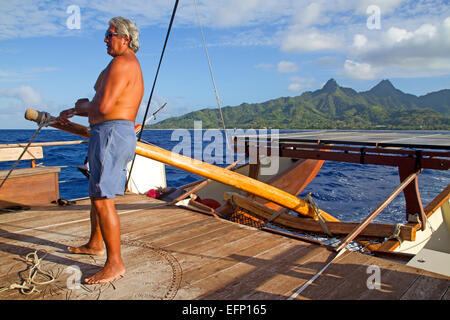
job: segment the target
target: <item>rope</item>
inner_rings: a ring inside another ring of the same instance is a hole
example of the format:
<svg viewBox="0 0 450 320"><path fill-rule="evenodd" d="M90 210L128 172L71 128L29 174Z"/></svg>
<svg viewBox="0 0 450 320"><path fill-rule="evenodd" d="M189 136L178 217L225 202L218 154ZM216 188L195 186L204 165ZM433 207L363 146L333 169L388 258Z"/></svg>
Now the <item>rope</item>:
<svg viewBox="0 0 450 320"><path fill-rule="evenodd" d="M87 181L87 179L85 178L79 178L79 179L63 180L59 181L60 185L61 183L74 182L83 181Z"/></svg>
<svg viewBox="0 0 450 320"><path fill-rule="evenodd" d="M393 233L388 239L396 239L400 244L404 241L403 240L400 236L401 226L403 226L403 224L398 223L394 225L396 226L395 227Z"/></svg>
<svg viewBox="0 0 450 320"><path fill-rule="evenodd" d="M193 0L194 2L195 9L198 22L201 33L203 45L206 56L208 63L210 73L216 99L219 110L220 115L225 136L226 140L226 144L228 148L230 147L228 141L225 123L221 107L220 100L215 82L215 80L211 64L210 59L208 52L205 38L198 11L197 1Z"/></svg>
<svg viewBox="0 0 450 320"><path fill-rule="evenodd" d="M144 116L142 123L142 127L138 137L137 141L141 141L142 136L144 129L145 124L149 109L154 91L156 84L159 72L165 51L170 33L176 12L179 0L176 0L169 25L162 51L157 69L152 87L150 95ZM129 183L134 165L136 156L136 153L134 156L130 167L129 176L124 189L126 190L127 186Z"/></svg>
<svg viewBox="0 0 450 320"><path fill-rule="evenodd" d="M139 135L138 140L139 142L141 139L145 123L149 109L153 94L158 76L162 61L167 44L176 12L179 0L176 0L172 14L168 29L160 58L153 84L150 96L148 102L144 117L142 124L142 129Z"/></svg>
<svg viewBox="0 0 450 320"><path fill-rule="evenodd" d="M288 300L293 300L308 287L327 269L330 265L336 261L338 257L342 255L347 249L344 246L344 248L340 250L334 258L319 271L309 280L301 287L288 298Z"/></svg>
<svg viewBox="0 0 450 320"><path fill-rule="evenodd" d="M433 235L435 231L432 226L426 214L425 215L425 223L428 223L429 226L431 231L430 235L426 238L412 246L408 247L404 250L398 250L395 252L400 252L400 253L411 249L419 246L423 243L428 241ZM420 219L418 219L419 225L421 225L420 223ZM402 243L400 240L400 244Z"/></svg>
<svg viewBox="0 0 450 320"><path fill-rule="evenodd" d="M0 190L20 161L23 156L42 128L51 124L54 121L50 121L50 116L48 113L44 113L43 117L39 119L38 128L28 143L19 157L13 165L8 173L0 185Z"/></svg>
<svg viewBox="0 0 450 320"><path fill-rule="evenodd" d="M310 205L315 212L318 218L318 220L321 226L324 231L328 236L333 237L333 235L326 224L326 220L325 219L322 215L320 211L320 210L315 202L312 197L311 192L309 192L305 198L304 200Z"/></svg>
<svg viewBox="0 0 450 320"><path fill-rule="evenodd" d="M37 250L26 255L24 260L28 264L30 264L28 276L25 280L23 280L22 284L14 283L7 287L0 288L0 292L4 291L9 290L19 289L22 294L28 295L34 292L41 292L35 287L38 285L43 285L48 284L54 281L55 277L48 272L41 270L41 261L48 255L48 251L44 251L44 255L40 258L38 256ZM40 282L35 280L36 275L40 274L49 279L46 281L42 281Z"/></svg>
<svg viewBox="0 0 450 320"><path fill-rule="evenodd" d="M286 208L284 208L275 213L270 217L266 220L269 222L271 222L277 218L283 213L288 213L290 210Z"/></svg>

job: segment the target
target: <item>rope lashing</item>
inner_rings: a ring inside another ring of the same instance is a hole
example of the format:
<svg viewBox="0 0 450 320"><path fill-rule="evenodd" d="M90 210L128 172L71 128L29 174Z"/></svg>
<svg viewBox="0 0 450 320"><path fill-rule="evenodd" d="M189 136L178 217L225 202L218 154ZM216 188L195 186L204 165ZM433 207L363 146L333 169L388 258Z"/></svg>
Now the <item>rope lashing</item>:
<svg viewBox="0 0 450 320"><path fill-rule="evenodd" d="M404 240L400 237L401 227L403 224L398 223L394 225L396 226L395 227L393 233L388 239L395 239L401 244L403 241Z"/></svg>
<svg viewBox="0 0 450 320"><path fill-rule="evenodd" d="M318 218L319 223L321 226L323 230L328 236L333 237L333 235L329 229L326 223L326 221L322 214L321 214L320 210L315 202L312 197L311 192L309 192L304 199L311 207L315 212Z"/></svg>
<svg viewBox="0 0 450 320"><path fill-rule="evenodd" d="M275 213L270 217L269 217L267 221L270 222L274 221L277 218L282 214L285 213L289 213L290 210L288 208L284 208Z"/></svg>
<svg viewBox="0 0 450 320"><path fill-rule="evenodd" d="M41 291L36 288L37 285L43 285L51 283L55 280L54 276L48 272L41 269L41 263L44 258L49 254L45 250L43 256L39 259L38 251L34 251L27 254L24 260L29 266L28 271L28 277L23 280L21 284L17 283L13 283L7 287L0 288L0 292L4 291L9 290L19 289L22 294L27 295L31 294L35 292L39 293ZM38 281L34 278L39 274L40 274L49 280L43 281Z"/></svg>

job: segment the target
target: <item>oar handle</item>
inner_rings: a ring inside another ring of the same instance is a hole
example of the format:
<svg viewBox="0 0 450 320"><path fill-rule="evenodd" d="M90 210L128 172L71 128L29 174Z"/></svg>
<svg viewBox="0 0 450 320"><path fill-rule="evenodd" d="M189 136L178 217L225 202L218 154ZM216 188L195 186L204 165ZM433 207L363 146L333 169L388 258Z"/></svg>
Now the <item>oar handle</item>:
<svg viewBox="0 0 450 320"><path fill-rule="evenodd" d="M48 121L49 126L68 132L88 138L89 136L89 128L85 126L81 125L68 121L68 124L61 124L54 121L56 118L45 112L38 111L32 108L28 108L25 113L25 119L36 122L36 123L41 124Z"/></svg>
<svg viewBox="0 0 450 320"><path fill-rule="evenodd" d="M31 108L28 108L25 113L25 119L39 123L41 123L45 121L47 119L45 119L48 114L44 112L41 112Z"/></svg>

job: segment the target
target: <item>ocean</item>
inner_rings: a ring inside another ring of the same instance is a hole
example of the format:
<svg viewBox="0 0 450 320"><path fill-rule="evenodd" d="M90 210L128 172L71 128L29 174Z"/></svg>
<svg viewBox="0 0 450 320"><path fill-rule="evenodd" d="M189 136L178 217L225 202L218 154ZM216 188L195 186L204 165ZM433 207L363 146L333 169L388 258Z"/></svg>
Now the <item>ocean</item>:
<svg viewBox="0 0 450 320"><path fill-rule="evenodd" d="M376 208L378 204L390 194L400 184L397 168L385 166L352 164L326 161L317 176L298 197L302 198L310 192L318 207L343 221L360 221ZM74 199L88 196L88 181L76 166L83 164L87 151L87 144L77 144L79 145L44 146L44 158L36 163L45 166L61 166L60 178L60 197L66 199ZM419 176L419 189L424 207L450 183L450 171L424 170ZM401 194L382 211L375 220L376 222L397 223L405 223L405 206L403 194ZM141 139L171 151L178 144L179 140L171 141L172 130L145 130ZM178 187L197 180L201 177L166 165L167 186L172 187ZM13 143L28 143L36 130L0 130L0 144ZM83 139L70 133L53 129L42 129L33 142L68 141ZM15 161L0 162L0 170L9 170ZM30 167L30 161L20 161L18 168Z"/></svg>

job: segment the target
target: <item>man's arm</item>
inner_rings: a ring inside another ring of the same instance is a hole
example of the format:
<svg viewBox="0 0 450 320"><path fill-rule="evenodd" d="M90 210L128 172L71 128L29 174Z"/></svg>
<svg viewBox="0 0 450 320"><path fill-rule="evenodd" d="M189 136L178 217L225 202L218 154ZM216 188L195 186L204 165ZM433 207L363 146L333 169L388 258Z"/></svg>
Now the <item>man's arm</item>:
<svg viewBox="0 0 450 320"><path fill-rule="evenodd" d="M73 109L73 113L80 116L89 116L89 112L91 107L89 99L85 98L81 99L79 99L75 104L75 108L69 109L69 111ZM97 93L100 89L103 78L105 71L104 69L100 74L94 86L95 93L96 91Z"/></svg>
<svg viewBox="0 0 450 320"><path fill-rule="evenodd" d="M85 98L77 100L77 101L74 108L67 109L62 111L57 119L59 123L64 124L68 123L68 118L69 118L75 115L81 116L85 116L85 117L89 116L89 111L90 105L84 103L89 103L89 99ZM100 74L94 86L94 90L97 92L100 88L101 83L105 72L105 70L103 70Z"/></svg>
<svg viewBox="0 0 450 320"><path fill-rule="evenodd" d="M81 99L80 99L75 103L75 107L61 111L60 115L56 118L56 121L61 124L68 124L69 120L68 119L76 115L81 116L88 116L89 114L89 110L87 109L89 104L89 99L85 98Z"/></svg>
<svg viewBox="0 0 450 320"><path fill-rule="evenodd" d="M100 74L94 86L95 93L96 92L100 90L101 82L102 82L105 71L104 69Z"/></svg>

